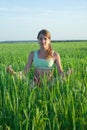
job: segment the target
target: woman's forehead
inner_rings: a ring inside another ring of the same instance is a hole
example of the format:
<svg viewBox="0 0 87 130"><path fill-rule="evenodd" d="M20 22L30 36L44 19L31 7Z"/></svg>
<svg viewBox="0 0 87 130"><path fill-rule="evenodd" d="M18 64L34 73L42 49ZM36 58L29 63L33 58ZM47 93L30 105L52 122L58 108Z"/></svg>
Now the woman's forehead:
<svg viewBox="0 0 87 130"><path fill-rule="evenodd" d="M48 38L48 37L42 34L41 35L40 33L39 38Z"/></svg>

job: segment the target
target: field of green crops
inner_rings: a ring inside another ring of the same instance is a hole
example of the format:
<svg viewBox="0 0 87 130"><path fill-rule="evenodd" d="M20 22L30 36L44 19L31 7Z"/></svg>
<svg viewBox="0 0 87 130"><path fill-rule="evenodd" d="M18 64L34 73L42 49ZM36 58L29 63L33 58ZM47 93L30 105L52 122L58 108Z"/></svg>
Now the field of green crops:
<svg viewBox="0 0 87 130"><path fill-rule="evenodd" d="M17 43L13 44L9 43L4 44L0 43L0 130L87 130L87 42L61 42L59 43L52 43L52 47L59 53L61 57L61 61L63 68L65 72L69 69L67 68L72 68L73 72L71 76L66 77L66 81L61 81L57 74L56 68L55 66L54 73L54 77L58 80L56 80L55 84L46 85L45 78L43 82L43 87L40 88L36 86L32 89L30 88L31 80L33 76L33 65L27 76L26 80L21 80L11 75L6 72L6 67L10 64L12 65L15 71L25 70L24 69L25 65L27 61L29 53L34 50L37 50L40 46L36 43L26 44L28 43Z"/></svg>

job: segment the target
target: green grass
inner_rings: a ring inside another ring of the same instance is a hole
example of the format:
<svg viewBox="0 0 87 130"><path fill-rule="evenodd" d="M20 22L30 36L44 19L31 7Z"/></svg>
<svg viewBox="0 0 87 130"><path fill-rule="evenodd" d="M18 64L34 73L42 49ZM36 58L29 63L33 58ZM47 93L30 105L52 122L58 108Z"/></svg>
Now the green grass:
<svg viewBox="0 0 87 130"><path fill-rule="evenodd" d="M55 66L54 75L57 79L56 83L49 86L45 83L45 78L43 82L44 83L44 87L40 88L36 86L34 89L30 89L30 87L29 83L31 82L31 78L33 77L33 65L27 77L26 81L16 79L12 76L6 73L6 69L7 65L12 64L13 68L17 71L24 70L25 65L27 61L29 53L34 50L37 50L39 45L37 43L27 44L20 43L19 45L18 43L12 44L0 44L0 130L86 130L87 128L87 42L70 42L64 43L60 42L62 43L53 43L52 45L54 49L55 50L60 53L62 65L65 72L69 68L73 68L73 72L71 76L66 78L66 82L60 82L60 80L57 74L56 68Z"/></svg>

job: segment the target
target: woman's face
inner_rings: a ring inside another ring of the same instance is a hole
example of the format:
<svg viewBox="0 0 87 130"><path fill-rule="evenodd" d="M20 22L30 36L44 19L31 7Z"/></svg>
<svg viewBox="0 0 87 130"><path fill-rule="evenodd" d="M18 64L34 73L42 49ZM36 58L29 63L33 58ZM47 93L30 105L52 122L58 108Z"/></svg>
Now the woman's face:
<svg viewBox="0 0 87 130"><path fill-rule="evenodd" d="M38 41L40 45L40 47L45 49L46 51L48 48L50 43L50 39L46 36L45 37L42 33L41 35L40 33Z"/></svg>

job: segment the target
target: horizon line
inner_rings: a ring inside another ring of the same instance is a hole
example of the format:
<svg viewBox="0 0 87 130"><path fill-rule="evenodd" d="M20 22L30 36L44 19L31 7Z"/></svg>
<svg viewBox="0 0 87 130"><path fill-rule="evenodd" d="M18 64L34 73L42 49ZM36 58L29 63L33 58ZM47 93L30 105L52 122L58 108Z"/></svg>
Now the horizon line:
<svg viewBox="0 0 87 130"><path fill-rule="evenodd" d="M12 43L17 42L39 42L36 40L3 40L5 41L0 41L0 43L10 42L14 42ZM69 41L73 42L78 41L76 42L83 41L87 41L87 40L82 40L77 39L73 40L51 40L51 42L71 42Z"/></svg>

